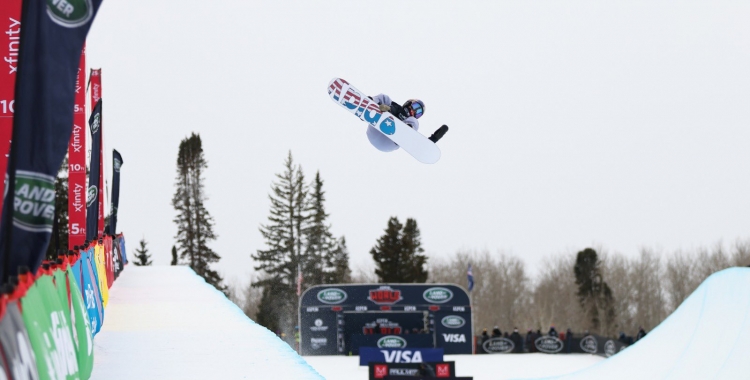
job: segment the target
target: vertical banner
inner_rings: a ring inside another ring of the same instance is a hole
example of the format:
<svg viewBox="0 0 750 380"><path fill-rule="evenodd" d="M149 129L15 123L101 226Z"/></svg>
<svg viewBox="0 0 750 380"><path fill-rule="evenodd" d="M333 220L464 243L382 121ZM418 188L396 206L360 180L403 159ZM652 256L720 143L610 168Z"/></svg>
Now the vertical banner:
<svg viewBox="0 0 750 380"><path fill-rule="evenodd" d="M55 209L55 196L54 181L67 150L67 146L72 132L76 76L85 39L102 0L69 0L65 1L24 1L22 5L21 26L16 83L12 140L6 176L7 182L0 226L0 261L3 276L0 280L4 282L11 275L16 275L19 266L27 266L33 272L39 267L50 239Z"/></svg>
<svg viewBox="0 0 750 380"><path fill-rule="evenodd" d="M8 156L13 126L14 94L20 42L21 16L21 8L22 0L3 0L0 9L0 25L2 29L0 36L0 49L2 49L2 59L0 73L0 173L4 174L7 168ZM4 182L0 180L0 194L4 193ZM3 205L0 204L0 211Z"/></svg>
<svg viewBox="0 0 750 380"><path fill-rule="evenodd" d="M104 173L103 132L102 128L103 124L100 118L99 145L99 156L100 174L98 187L99 191L98 196L98 205L97 236L102 236L104 231ZM102 99L101 69L91 69L90 78L90 88L91 106L93 107Z"/></svg>
<svg viewBox="0 0 750 380"><path fill-rule="evenodd" d="M87 190L86 201L87 206L86 229L86 240L96 240L98 236L99 207L98 202L101 189L99 188L101 173L100 147L101 143L100 132L101 134L102 100L100 99L93 108L92 112L89 118L89 124L92 141L91 148L91 155L89 167L89 186Z"/></svg>
<svg viewBox="0 0 750 380"><path fill-rule="evenodd" d="M120 174L120 170L123 163L123 159L118 151L113 149L113 174L111 198L109 229L109 233L113 235L117 234L116 226L118 213L119 203Z"/></svg>
<svg viewBox="0 0 750 380"><path fill-rule="evenodd" d="M85 47L82 51L75 89L74 122L68 149L69 154L68 187L68 213L69 249L73 249L73 247L83 245L86 238L86 135L85 126L86 122L85 105L85 51Z"/></svg>

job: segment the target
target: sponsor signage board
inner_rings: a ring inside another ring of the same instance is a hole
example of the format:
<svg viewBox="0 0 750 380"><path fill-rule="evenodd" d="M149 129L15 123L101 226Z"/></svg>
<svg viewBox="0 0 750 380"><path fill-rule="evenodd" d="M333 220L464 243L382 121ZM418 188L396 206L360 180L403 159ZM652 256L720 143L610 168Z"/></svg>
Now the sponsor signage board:
<svg viewBox="0 0 750 380"><path fill-rule="evenodd" d="M584 352L593 354L597 352L598 345L597 342L596 338L593 336L589 335L581 339L580 346L580 347Z"/></svg>
<svg viewBox="0 0 750 380"><path fill-rule="evenodd" d="M386 380L433 380L436 378L429 376L419 376L415 377L403 376L388 376L383 379ZM445 378L445 380L473 380L473 377L448 377L450 378Z"/></svg>
<svg viewBox="0 0 750 380"><path fill-rule="evenodd" d="M450 361L448 362L434 362L412 363L369 363L369 380L376 380L385 379L391 376L405 376L410 378L424 376L428 376L431 378L436 378L443 379L455 377L455 362Z"/></svg>
<svg viewBox="0 0 750 380"><path fill-rule="evenodd" d="M536 339L535 344L536 348L541 352L548 353L556 353L560 352L564 348L564 344L559 338L552 336L543 336Z"/></svg>
<svg viewBox="0 0 750 380"><path fill-rule="evenodd" d="M434 362L443 362L444 349L440 348L415 348L393 349L387 349L371 347L360 347L359 352L360 362L360 366L368 366L370 362L381 363L411 363Z"/></svg>
<svg viewBox="0 0 750 380"><path fill-rule="evenodd" d="M508 353L512 352L515 347L514 342L507 338L490 338L482 344L483 350L487 353Z"/></svg>

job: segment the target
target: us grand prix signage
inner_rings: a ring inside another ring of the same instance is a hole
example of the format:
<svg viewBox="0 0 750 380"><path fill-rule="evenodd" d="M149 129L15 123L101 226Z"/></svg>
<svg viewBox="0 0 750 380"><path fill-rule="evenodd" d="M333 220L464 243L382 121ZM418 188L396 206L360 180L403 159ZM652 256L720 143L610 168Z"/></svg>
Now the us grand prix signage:
<svg viewBox="0 0 750 380"><path fill-rule="evenodd" d="M300 297L299 320L301 353L305 355L358 355L360 347L370 347L382 349L422 349L443 348L446 354L472 353L471 307L467 292L461 287L451 284L337 284L310 287Z"/></svg>

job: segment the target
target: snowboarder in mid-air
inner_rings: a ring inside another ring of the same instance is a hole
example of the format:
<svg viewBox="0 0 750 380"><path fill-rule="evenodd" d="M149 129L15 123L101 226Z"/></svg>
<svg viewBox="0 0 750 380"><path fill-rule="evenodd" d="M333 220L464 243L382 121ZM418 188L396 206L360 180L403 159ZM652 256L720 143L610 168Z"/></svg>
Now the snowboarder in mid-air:
<svg viewBox="0 0 750 380"><path fill-rule="evenodd" d="M368 97L379 105L381 112L388 112L397 117L406 124L415 130L419 130L419 124L418 119L425 113L425 107L423 101L416 99L412 99L408 100L402 105L392 101L388 95L380 94L374 97ZM388 152L393 151L399 148L397 144L370 125L367 130L367 136L372 145L376 147L379 151ZM429 138L435 144L448 130L448 125L443 125L433 133Z"/></svg>

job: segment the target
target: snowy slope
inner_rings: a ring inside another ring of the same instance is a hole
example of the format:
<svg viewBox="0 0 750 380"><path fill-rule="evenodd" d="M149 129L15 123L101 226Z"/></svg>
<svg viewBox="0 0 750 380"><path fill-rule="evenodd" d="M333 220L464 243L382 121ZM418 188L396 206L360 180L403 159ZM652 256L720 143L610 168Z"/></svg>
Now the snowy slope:
<svg viewBox="0 0 750 380"><path fill-rule="evenodd" d="M750 379L750 292L750 268L731 268L713 274L681 304L679 308L641 341L598 365L555 379Z"/></svg>
<svg viewBox="0 0 750 380"><path fill-rule="evenodd" d="M456 372L458 376L470 376L477 380L499 380L533 376L540 377L570 373L596 364L604 360L602 357L585 354L551 355L539 353L532 354L505 354L483 355L446 355L444 360L456 362ZM368 380L367 367L359 367L359 357L333 356L305 356L304 358L321 374L328 380Z"/></svg>
<svg viewBox="0 0 750 380"><path fill-rule="evenodd" d="M254 323L223 295L207 284L189 268L178 266L166 267L138 267L129 265L112 287L102 330L95 338L95 361L92 379L322 379L322 377L287 345L266 329Z"/></svg>

